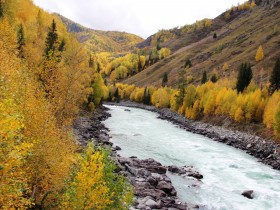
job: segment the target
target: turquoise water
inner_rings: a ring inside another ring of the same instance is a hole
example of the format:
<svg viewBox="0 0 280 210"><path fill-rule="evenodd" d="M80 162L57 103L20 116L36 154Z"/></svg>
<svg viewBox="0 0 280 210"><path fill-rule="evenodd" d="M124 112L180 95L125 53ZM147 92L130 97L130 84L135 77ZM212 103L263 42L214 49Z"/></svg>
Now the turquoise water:
<svg viewBox="0 0 280 210"><path fill-rule="evenodd" d="M105 121L105 125L109 128L113 143L123 148L119 153L124 157L135 156L142 159L147 158L153 158L165 165L193 165L204 177L199 187L189 188L188 185L189 181L181 177L174 176L169 174L180 198L184 201L197 204L204 205L205 209L254 210L265 210L267 209L280 210L280 173L270 167L258 162L257 160L244 152L221 143L215 142L206 137L188 132L164 120L157 119L158 114L139 109L113 106L107 106L113 116ZM254 199L250 200L240 194L245 190L254 190ZM126 109L132 110L129 112L124 110Z"/></svg>

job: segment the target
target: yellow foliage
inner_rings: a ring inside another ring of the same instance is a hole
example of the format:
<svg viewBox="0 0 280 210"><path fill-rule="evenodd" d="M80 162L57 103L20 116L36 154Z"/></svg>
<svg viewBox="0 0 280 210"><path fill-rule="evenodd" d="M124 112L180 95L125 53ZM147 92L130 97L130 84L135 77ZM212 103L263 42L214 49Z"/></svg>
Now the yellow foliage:
<svg viewBox="0 0 280 210"><path fill-rule="evenodd" d="M263 120L264 124L269 128L273 128L275 126L275 122L274 120L277 109L280 103L280 92L278 91L276 91L269 99L264 111Z"/></svg>
<svg viewBox="0 0 280 210"><path fill-rule="evenodd" d="M167 88L164 88L162 87L160 88L153 93L151 101L152 101L152 104L158 108L165 108L169 107L170 103L170 96L167 90Z"/></svg>
<svg viewBox="0 0 280 210"><path fill-rule="evenodd" d="M256 53L255 60L258 62L264 59L264 52L262 46L259 46L259 47Z"/></svg>

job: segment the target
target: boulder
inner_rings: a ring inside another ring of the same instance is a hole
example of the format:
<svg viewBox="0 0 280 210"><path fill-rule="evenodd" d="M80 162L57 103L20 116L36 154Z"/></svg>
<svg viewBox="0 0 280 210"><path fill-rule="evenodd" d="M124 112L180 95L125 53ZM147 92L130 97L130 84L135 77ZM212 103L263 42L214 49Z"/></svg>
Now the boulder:
<svg viewBox="0 0 280 210"><path fill-rule="evenodd" d="M243 194L240 194L247 198L249 199L253 199L253 195L254 191L252 190L247 190L241 193Z"/></svg>
<svg viewBox="0 0 280 210"><path fill-rule="evenodd" d="M164 181L160 181L159 183L158 181L157 188L161 190L162 190L166 193L170 195L172 192L174 188L171 183L169 183Z"/></svg>

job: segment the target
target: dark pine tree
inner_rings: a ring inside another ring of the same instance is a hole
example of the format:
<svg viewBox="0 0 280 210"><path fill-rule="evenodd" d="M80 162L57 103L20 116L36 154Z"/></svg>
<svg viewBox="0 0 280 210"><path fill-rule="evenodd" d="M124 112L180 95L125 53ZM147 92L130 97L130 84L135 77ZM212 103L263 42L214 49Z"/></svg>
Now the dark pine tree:
<svg viewBox="0 0 280 210"><path fill-rule="evenodd" d="M185 63L184 67L185 69L188 65L189 68L192 67L192 64L189 58Z"/></svg>
<svg viewBox="0 0 280 210"><path fill-rule="evenodd" d="M204 71L203 74L201 81L201 84L203 84L207 82L208 80L206 71Z"/></svg>
<svg viewBox="0 0 280 210"><path fill-rule="evenodd" d="M275 91L280 89L280 58L278 58L276 62L270 78L270 90L272 94Z"/></svg>
<svg viewBox="0 0 280 210"><path fill-rule="evenodd" d="M91 55L90 55L88 63L88 64L91 69L94 65L93 59Z"/></svg>
<svg viewBox="0 0 280 210"><path fill-rule="evenodd" d="M185 95L186 82L185 77L185 70L183 69L179 71L179 75L178 84L179 94L176 99L176 101L177 105L181 106L183 103L183 102Z"/></svg>
<svg viewBox="0 0 280 210"><path fill-rule="evenodd" d="M242 92L250 83L253 76L250 63L242 63L240 67L238 76L237 80L237 84L236 87L238 92Z"/></svg>
<svg viewBox="0 0 280 210"><path fill-rule="evenodd" d="M62 52L66 49L65 48L66 43L64 37L60 43L59 48L58 46L58 51Z"/></svg>
<svg viewBox="0 0 280 210"><path fill-rule="evenodd" d="M3 5L2 0L0 0L0 20L2 18L4 14L3 9Z"/></svg>
<svg viewBox="0 0 280 210"><path fill-rule="evenodd" d="M163 76L162 83L162 87L166 86L166 85L168 81L168 75L166 71Z"/></svg>
<svg viewBox="0 0 280 210"><path fill-rule="evenodd" d="M215 32L213 35L213 39L217 39L217 34Z"/></svg>
<svg viewBox="0 0 280 210"><path fill-rule="evenodd" d="M150 101L151 99L149 91L146 86L144 93L143 102L145 105L150 105Z"/></svg>
<svg viewBox="0 0 280 210"><path fill-rule="evenodd" d="M21 58L24 58L24 53L23 48L25 44L25 40L24 29L22 24L20 24L17 32L17 47L19 54L17 55Z"/></svg>
<svg viewBox="0 0 280 210"><path fill-rule="evenodd" d="M45 56L48 57L49 57L49 53L54 53L56 49L54 48L57 46L55 46L58 39L57 29L56 28L56 24L54 20L54 18L51 26L50 28L49 26L49 32L48 32L45 44L46 44L45 52Z"/></svg>
<svg viewBox="0 0 280 210"><path fill-rule="evenodd" d="M218 79L216 74L213 74L210 80L211 80L211 82L215 83L219 80Z"/></svg>
<svg viewBox="0 0 280 210"><path fill-rule="evenodd" d="M120 98L118 88L117 88L114 94L115 99L118 104L120 102Z"/></svg>

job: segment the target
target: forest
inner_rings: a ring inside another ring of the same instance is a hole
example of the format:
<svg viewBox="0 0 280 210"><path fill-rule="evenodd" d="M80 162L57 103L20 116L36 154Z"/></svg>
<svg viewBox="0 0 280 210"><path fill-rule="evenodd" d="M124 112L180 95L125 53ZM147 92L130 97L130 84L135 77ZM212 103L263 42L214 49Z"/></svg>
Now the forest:
<svg viewBox="0 0 280 210"><path fill-rule="evenodd" d="M259 45L254 51L255 59L239 62L236 77L223 77L216 71L210 74L205 71L197 79L188 73L193 64L190 59L183 60L184 65L177 69L176 86L167 85L171 76L166 72L161 72L161 85L153 84L142 86L127 84L125 80L156 64L160 64L171 58L173 51L165 43L183 34L201 30L208 30L212 25L212 21L207 19L185 26L180 29L162 30L152 37L150 45L143 48L131 47L124 47L125 51L105 52L89 50L89 43L84 44L79 41L79 36L69 32L65 24L58 15L51 14L34 5L31 0L0 0L0 166L0 209L128 209L133 201L133 189L124 177L116 173L117 167L110 157L110 151L97 147L90 142L85 149L77 143L72 127L81 110L95 110L105 101L129 100L154 106L160 109L167 108L192 120L200 120L210 116L221 116L241 125L252 124L262 125L273 134L273 139L280 140L280 58L273 59L273 68L269 76L269 81L260 83L255 78L250 61L260 64L265 57L265 46ZM250 10L256 6L254 1L232 8L224 13L224 18L229 19L236 10ZM226 75L230 67L225 61L222 70ZM132 37L133 45L138 38ZM120 46L116 45L117 50L123 50ZM193 80L199 80L200 84Z"/></svg>

